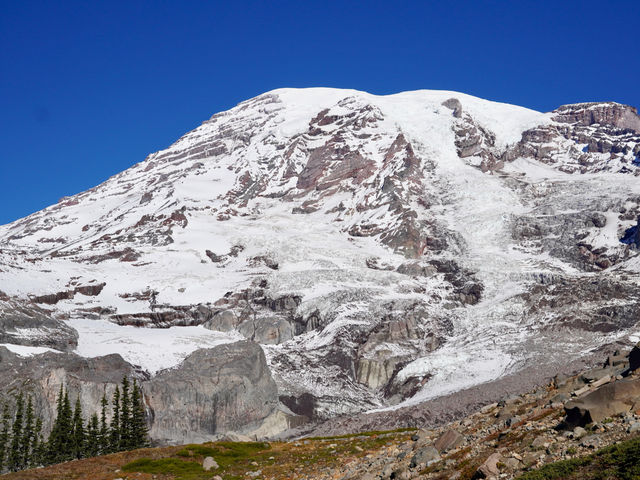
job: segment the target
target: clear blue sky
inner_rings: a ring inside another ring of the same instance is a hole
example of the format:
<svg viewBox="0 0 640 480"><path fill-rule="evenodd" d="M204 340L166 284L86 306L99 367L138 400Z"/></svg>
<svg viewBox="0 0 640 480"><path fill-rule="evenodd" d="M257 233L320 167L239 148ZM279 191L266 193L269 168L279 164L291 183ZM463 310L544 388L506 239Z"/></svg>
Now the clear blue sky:
<svg viewBox="0 0 640 480"><path fill-rule="evenodd" d="M0 0L0 224L6 223L93 186L166 146L214 113L263 92L280 87L326 86L352 88L382 94L415 89L449 89L545 111L567 102L609 100L640 106L640 1L384 1L272 1L268 2L216 1L51 1Z"/></svg>

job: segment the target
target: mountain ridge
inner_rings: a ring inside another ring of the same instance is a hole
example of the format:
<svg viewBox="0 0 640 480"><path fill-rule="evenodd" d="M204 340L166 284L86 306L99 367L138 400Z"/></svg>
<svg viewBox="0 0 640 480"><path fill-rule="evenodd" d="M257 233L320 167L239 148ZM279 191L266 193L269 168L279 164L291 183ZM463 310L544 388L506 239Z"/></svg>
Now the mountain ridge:
<svg viewBox="0 0 640 480"><path fill-rule="evenodd" d="M67 349L88 357L116 352L151 378L167 368L176 368L191 353L244 338L261 345L276 386L285 428L302 421L318 421L371 409L406 407L541 365L560 368L607 344L629 343L637 332L639 305L635 286L640 266L634 243L620 243L625 231L636 226L640 205L636 160L640 154L640 120L634 108L610 102L568 105L547 114L447 91L414 91L379 97L354 90L320 89L276 89L217 114L167 148L89 190L0 228L0 307L4 313L22 309L21 322L28 326L41 314L79 333L76 341L66 332ZM17 353L28 354L28 346L60 348L50 330L21 326L11 319L4 328L23 344ZM134 327L162 327L163 334L150 335ZM191 327L188 337L178 332Z"/></svg>

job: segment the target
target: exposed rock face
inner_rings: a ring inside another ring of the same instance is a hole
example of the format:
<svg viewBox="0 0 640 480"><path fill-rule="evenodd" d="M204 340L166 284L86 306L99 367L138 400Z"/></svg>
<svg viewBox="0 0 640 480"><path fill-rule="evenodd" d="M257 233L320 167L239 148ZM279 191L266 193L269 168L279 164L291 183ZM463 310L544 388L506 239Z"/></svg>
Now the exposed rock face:
<svg viewBox="0 0 640 480"><path fill-rule="evenodd" d="M162 372L145 384L146 402L152 413L153 421L150 433L153 438L169 443L187 443L210 440L215 433L232 431L247 432L256 429L276 409L278 401L276 386L269 372L262 349L255 343L246 341L199 350L187 357L179 367Z"/></svg>
<svg viewBox="0 0 640 480"><path fill-rule="evenodd" d="M607 103L601 103L594 102L590 103L586 103L561 106L554 112L558 114L553 119L558 122L589 126L597 124L616 127L622 129L628 129L640 134L640 119L636 108L611 102Z"/></svg>
<svg viewBox="0 0 640 480"><path fill-rule="evenodd" d="M587 103L562 106L553 112L553 119L556 123L534 128L523 133L521 141L513 148L504 153L505 160L511 160L521 156L534 158L542 162L555 165L559 170L569 173L582 173L604 171L638 174L636 167L640 150L640 119L635 108L611 102L603 103Z"/></svg>
<svg viewBox="0 0 640 480"><path fill-rule="evenodd" d="M62 351L71 351L76 347L78 335L76 331L69 327L63 322L54 318L47 312L31 302L21 299L8 297L0 291L0 343L7 343L21 345L52 348Z"/></svg>
<svg viewBox="0 0 640 480"><path fill-rule="evenodd" d="M0 371L1 397L11 396L21 391L26 395L33 395L34 410L39 413L43 421L43 430L48 433L55 418L57 396L62 385L68 390L72 401L79 396L84 413L98 413L102 396L105 395L110 399L116 387L124 376L141 379L131 366L118 355L111 355L94 358L84 358L74 354L62 353L49 353L28 357L21 357L0 346Z"/></svg>

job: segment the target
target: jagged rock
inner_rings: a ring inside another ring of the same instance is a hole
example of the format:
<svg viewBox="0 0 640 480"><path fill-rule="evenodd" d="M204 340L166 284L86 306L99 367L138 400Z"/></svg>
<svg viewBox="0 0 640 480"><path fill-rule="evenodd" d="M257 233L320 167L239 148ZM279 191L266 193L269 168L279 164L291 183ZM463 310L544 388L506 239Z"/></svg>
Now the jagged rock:
<svg viewBox="0 0 640 480"><path fill-rule="evenodd" d="M462 444L464 441L464 436L455 430L451 429L442 434L435 442L434 446L441 454L455 448Z"/></svg>
<svg viewBox="0 0 640 480"><path fill-rule="evenodd" d="M565 422L570 425L583 426L589 423L599 422L608 417L630 411L634 403L640 396L640 379L626 379L604 385L581 398L568 402L565 406L566 417Z"/></svg>
<svg viewBox="0 0 640 480"><path fill-rule="evenodd" d="M258 428L265 419L276 410L277 402L277 389L268 369L263 351L257 343L243 341L195 351L177 367L160 373L145 385L148 405L155 417L149 434L154 438L171 443L207 441L213 434L229 431L247 432Z"/></svg>

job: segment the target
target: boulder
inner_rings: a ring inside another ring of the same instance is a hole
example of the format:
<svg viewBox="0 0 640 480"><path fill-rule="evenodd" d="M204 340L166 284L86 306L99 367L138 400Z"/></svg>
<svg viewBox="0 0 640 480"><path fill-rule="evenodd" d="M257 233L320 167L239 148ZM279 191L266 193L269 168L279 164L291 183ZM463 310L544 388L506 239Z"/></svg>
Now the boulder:
<svg viewBox="0 0 640 480"><path fill-rule="evenodd" d="M516 470L520 467L521 463L518 459L511 457L509 458L508 458L503 462L508 469L512 471Z"/></svg>
<svg viewBox="0 0 640 480"><path fill-rule="evenodd" d="M447 451L455 448L462 444L464 440L464 436L455 430L452 429L448 430L439 437L434 444L434 447L441 453L447 452Z"/></svg>
<svg viewBox="0 0 640 480"><path fill-rule="evenodd" d="M537 450L542 448L546 448L548 445L548 441L545 437L541 436L538 436L532 441L531 446L534 450Z"/></svg>
<svg viewBox="0 0 640 480"><path fill-rule="evenodd" d="M565 404L565 410L566 414L565 423L571 426L583 426L589 423L599 422L608 417L623 413L630 411L633 405L640 397L640 379L627 379L606 384L582 397Z"/></svg>
<svg viewBox="0 0 640 480"><path fill-rule="evenodd" d="M261 344L278 344L283 343L293 338L295 332L292 324L283 318L275 317L263 317L255 319L248 319L239 325L238 330L245 338Z"/></svg>
<svg viewBox="0 0 640 480"><path fill-rule="evenodd" d="M212 330L224 332L228 332L234 330L238 325L238 320L234 313L230 310L226 310L215 313L212 318L203 323L204 327Z"/></svg>
<svg viewBox="0 0 640 480"><path fill-rule="evenodd" d="M429 465L440 460L440 455L438 451L434 447L431 446L418 449L412 458L410 463L410 467L413 468L420 465Z"/></svg>
<svg viewBox="0 0 640 480"><path fill-rule="evenodd" d="M277 389L266 363L264 353L258 344L247 340L196 351L187 357L178 367L161 372L145 385L148 406L153 412L154 420L150 432L152 438L168 443L189 443L207 441L215 434L231 431L248 433L256 429L275 411L278 404Z"/></svg>
<svg viewBox="0 0 640 480"><path fill-rule="evenodd" d="M219 468L219 466L213 457L207 456L209 457L204 458L202 466L205 471L209 471L213 469L215 469L214 470Z"/></svg>
<svg viewBox="0 0 640 480"><path fill-rule="evenodd" d="M573 438L576 439L580 439L587 435L587 431L583 428L578 426L573 431Z"/></svg>
<svg viewBox="0 0 640 480"><path fill-rule="evenodd" d="M502 456L498 453L492 453L478 469L475 473L473 477L475 479L496 479L500 474L497 464L502 461Z"/></svg>

